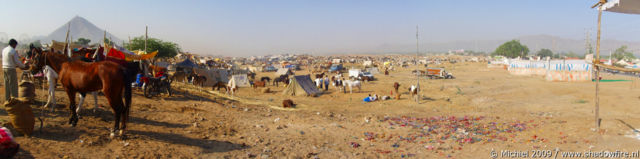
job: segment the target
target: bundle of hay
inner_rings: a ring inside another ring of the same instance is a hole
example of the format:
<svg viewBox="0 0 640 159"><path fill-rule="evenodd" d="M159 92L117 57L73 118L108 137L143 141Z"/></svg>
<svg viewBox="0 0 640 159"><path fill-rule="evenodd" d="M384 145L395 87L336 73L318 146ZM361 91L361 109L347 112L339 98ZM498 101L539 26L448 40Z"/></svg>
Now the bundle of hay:
<svg viewBox="0 0 640 159"><path fill-rule="evenodd" d="M28 101L32 101L35 97L35 86L33 83L24 80L19 83L19 89L18 93L20 98L24 98L30 100Z"/></svg>
<svg viewBox="0 0 640 159"><path fill-rule="evenodd" d="M270 93L270 88L262 88L261 91L263 93Z"/></svg>
<svg viewBox="0 0 640 159"><path fill-rule="evenodd" d="M34 128L35 120L29 100L24 98L11 98L10 100L5 102L4 105L13 126L17 131L26 135L29 136L32 134Z"/></svg>

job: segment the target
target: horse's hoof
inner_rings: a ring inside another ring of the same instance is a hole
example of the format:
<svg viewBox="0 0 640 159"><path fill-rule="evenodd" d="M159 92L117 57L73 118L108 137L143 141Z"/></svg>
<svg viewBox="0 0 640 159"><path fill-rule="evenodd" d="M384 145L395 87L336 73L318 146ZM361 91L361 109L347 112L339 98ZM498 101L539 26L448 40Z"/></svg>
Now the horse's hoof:
<svg viewBox="0 0 640 159"><path fill-rule="evenodd" d="M119 132L119 135L123 135L124 134L124 130L119 130L118 134Z"/></svg>
<svg viewBox="0 0 640 159"><path fill-rule="evenodd" d="M117 135L115 133L111 132L110 134L110 138L113 138Z"/></svg>

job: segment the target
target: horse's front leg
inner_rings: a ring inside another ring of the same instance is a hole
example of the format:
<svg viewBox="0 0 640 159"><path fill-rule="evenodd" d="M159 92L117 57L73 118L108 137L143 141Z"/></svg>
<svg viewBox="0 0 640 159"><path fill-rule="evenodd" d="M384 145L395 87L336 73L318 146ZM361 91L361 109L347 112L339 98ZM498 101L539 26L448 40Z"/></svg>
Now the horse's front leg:
<svg viewBox="0 0 640 159"><path fill-rule="evenodd" d="M97 92L92 92L92 94L94 98L94 105L93 112L95 113L99 107L98 102L98 92L96 91Z"/></svg>
<svg viewBox="0 0 640 159"><path fill-rule="evenodd" d="M51 112L53 112L55 107L56 107L55 91L56 83L56 79L48 79L49 87L48 86L48 91L49 97L45 106L46 107L51 107Z"/></svg>
<svg viewBox="0 0 640 159"><path fill-rule="evenodd" d="M76 109L75 110L76 114L77 113L78 118L81 118L79 114L80 111L83 103L86 96L86 93L80 93L79 97L79 101Z"/></svg>
<svg viewBox="0 0 640 159"><path fill-rule="evenodd" d="M70 101L69 110L70 108L70 113L69 124L71 124L74 128L77 124L78 118L76 110L75 95L76 92L75 91L67 90L67 94Z"/></svg>

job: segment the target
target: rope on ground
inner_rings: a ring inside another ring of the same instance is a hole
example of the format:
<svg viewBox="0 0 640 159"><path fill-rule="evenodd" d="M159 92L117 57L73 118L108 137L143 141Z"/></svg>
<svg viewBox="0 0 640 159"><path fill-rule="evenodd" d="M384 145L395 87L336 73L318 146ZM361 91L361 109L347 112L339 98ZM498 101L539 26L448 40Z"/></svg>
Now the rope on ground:
<svg viewBox="0 0 640 159"><path fill-rule="evenodd" d="M273 109L275 109L287 111L296 111L300 109L296 109L299 108L303 107L301 108L307 107L306 105L302 104L296 104L296 108L292 108L284 108L281 106L274 105L270 103L265 101L249 100L241 97L235 96L233 97L225 93L221 93L216 91L206 90L202 88L187 84L181 83L179 83L180 87L180 88L184 89L185 88L199 90L203 90L203 91L202 92L213 95L230 100L239 102L244 104L259 105L267 106Z"/></svg>

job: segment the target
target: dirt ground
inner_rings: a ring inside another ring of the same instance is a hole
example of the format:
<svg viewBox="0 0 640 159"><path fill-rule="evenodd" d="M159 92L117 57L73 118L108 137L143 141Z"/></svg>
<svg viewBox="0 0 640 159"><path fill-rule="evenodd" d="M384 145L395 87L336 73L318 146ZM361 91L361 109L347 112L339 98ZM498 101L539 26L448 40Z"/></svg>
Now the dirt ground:
<svg viewBox="0 0 640 159"><path fill-rule="evenodd" d="M377 81L365 82L361 91L354 90L353 94L339 92L333 87L318 97L294 97L281 95L284 87L267 86L274 92L265 94L250 88L240 88L234 98L206 88L198 90L184 84L174 83L173 87L177 92L172 97L162 96L149 99L142 96L139 90L135 93L127 132L123 138L109 138L109 130L113 125L113 115L104 97L99 97L100 108L93 112L92 98L86 99L82 116L76 128L66 124L68 113L68 99L59 85L56 96L59 105L55 112L46 112L43 130L37 126L34 135L30 137L18 136L16 140L22 148L16 158L404 158L489 158L491 151L514 150L522 151L541 150L550 150L554 152L617 150L630 152L637 151L640 141L631 137L633 127L640 126L640 90L638 82L613 82L601 83L600 106L601 130L595 131L594 114L595 86L593 82L548 82L539 76L513 76L503 69L488 69L485 63L459 63L440 65L452 73L457 79L437 80L420 79L422 98L418 104L407 95L409 86L416 83L416 78L410 71L418 67L398 68L388 76L376 74ZM401 99L366 103L361 100L369 94L390 95L394 81L401 84ZM297 108L280 108L283 99L291 99L297 104ZM0 122L6 123L8 118L5 110L0 110ZM605 79L631 79L624 76L604 75ZM38 101L45 100L45 91L37 89ZM258 73L257 78L264 76L274 77L274 72ZM33 106L35 114L39 114L41 102ZM298 75L309 74L304 70L296 71ZM0 92L4 95L4 85Z"/></svg>

